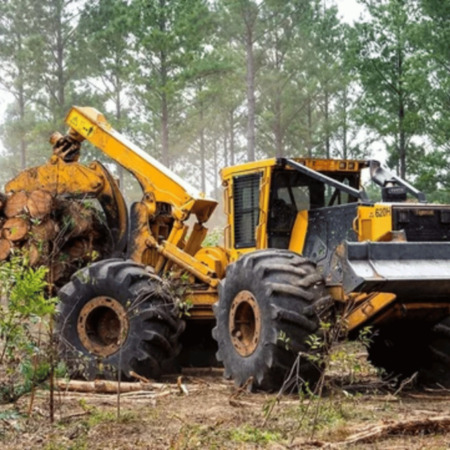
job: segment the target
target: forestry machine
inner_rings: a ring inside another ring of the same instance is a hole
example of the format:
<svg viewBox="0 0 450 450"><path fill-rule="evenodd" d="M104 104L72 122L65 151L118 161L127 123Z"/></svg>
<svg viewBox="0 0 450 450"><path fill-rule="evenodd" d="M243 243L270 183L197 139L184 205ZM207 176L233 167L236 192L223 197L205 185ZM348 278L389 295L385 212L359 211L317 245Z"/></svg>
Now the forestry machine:
<svg viewBox="0 0 450 450"><path fill-rule="evenodd" d="M202 247L207 231L205 225L218 203L206 197L113 129L102 114L89 107L73 107L67 117L68 135L52 135L53 154L46 165L25 170L6 185L6 193L41 190L63 198L97 198L105 218L114 246L108 258L85 265L61 288L57 327L61 353L72 372L88 377L121 375L154 378L179 366L220 363L237 385L266 390L279 389L297 361L296 377L313 386L321 374L321 355L310 355L326 347L328 329L339 321L340 337L357 338L362 330L371 332L368 354L373 365L400 378L417 373L416 379L422 383L450 387L450 205L427 204L425 195L372 160L341 160L306 158L275 158L228 167L221 170L226 220L223 246ZM85 166L78 162L81 144L85 139L137 178L142 190L142 198L128 209L115 177L98 161ZM360 185L364 167L381 189L381 201L371 201Z"/></svg>

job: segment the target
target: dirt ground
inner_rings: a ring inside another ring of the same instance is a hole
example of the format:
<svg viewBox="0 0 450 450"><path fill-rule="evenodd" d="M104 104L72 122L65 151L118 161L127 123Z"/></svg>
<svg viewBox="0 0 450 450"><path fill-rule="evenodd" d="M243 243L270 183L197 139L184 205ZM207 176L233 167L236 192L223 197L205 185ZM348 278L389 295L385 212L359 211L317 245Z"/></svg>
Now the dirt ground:
<svg viewBox="0 0 450 450"><path fill-rule="evenodd" d="M181 379L170 377L159 383L150 383L144 390L118 395L113 394L58 392L55 398L55 421L53 425L49 423L49 392L44 389L38 389L31 407L31 417L27 417L31 401L31 394L24 395L14 404L0 406L0 448L13 449L114 449L257 448L351 448L390 449L450 449L450 390L413 390L407 385L399 392L385 386L370 371L353 379L346 374L331 373L327 382L328 388L321 400L297 394L285 395L277 400L276 394L250 393L235 388L232 382L224 380L220 369L190 369L184 371ZM384 430L379 437L361 439L361 432L373 431ZM395 429L393 425L406 422L414 424L408 428ZM438 418L436 427L431 425L434 418ZM120 416L118 417L118 399L120 403Z"/></svg>

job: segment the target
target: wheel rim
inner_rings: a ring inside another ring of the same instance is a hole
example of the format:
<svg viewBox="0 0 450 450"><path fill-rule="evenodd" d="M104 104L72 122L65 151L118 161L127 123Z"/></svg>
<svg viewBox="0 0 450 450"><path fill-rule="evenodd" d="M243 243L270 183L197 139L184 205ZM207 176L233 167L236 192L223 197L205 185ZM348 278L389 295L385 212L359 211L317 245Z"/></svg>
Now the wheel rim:
<svg viewBox="0 0 450 450"><path fill-rule="evenodd" d="M251 292L247 291L241 291L236 295L231 304L229 320L229 330L232 343L236 351L242 356L247 357L254 353L258 345L261 331L261 318L259 306L255 298Z"/></svg>
<svg viewBox="0 0 450 450"><path fill-rule="evenodd" d="M106 357L118 351L127 338L129 326L128 318L125 308L116 300L109 297L102 296L91 299L83 308L80 313L77 324L77 329L80 340L83 346L92 353L99 356Z"/></svg>

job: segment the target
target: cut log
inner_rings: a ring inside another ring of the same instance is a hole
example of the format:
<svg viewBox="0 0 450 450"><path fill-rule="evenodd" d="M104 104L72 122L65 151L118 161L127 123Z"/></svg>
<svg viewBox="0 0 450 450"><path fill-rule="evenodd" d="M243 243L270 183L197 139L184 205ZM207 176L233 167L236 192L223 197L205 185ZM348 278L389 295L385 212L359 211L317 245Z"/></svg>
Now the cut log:
<svg viewBox="0 0 450 450"><path fill-rule="evenodd" d="M4 223L3 228L3 237L11 241L15 242L23 240L27 236L29 229L29 225L27 221L23 218L19 217L14 217L9 219Z"/></svg>
<svg viewBox="0 0 450 450"><path fill-rule="evenodd" d="M64 233L72 237L75 237L87 234L92 230L93 226L93 212L90 210L85 208L81 203L77 202L72 202L64 209L63 218L62 218L64 226L63 229Z"/></svg>
<svg viewBox="0 0 450 450"><path fill-rule="evenodd" d="M63 249L63 253L67 254L70 261L81 259L90 260L92 253L92 244L89 239L78 238L80 239L75 239L69 242Z"/></svg>
<svg viewBox="0 0 450 450"><path fill-rule="evenodd" d="M30 216L33 218L41 219L49 215L52 211L53 203L53 199L52 195L48 192L43 190L35 190L29 194L27 202L27 208Z"/></svg>
<svg viewBox="0 0 450 450"><path fill-rule="evenodd" d="M12 247L12 245L10 241L6 239L0 239L0 261L3 261L7 259L11 251Z"/></svg>
<svg viewBox="0 0 450 450"><path fill-rule="evenodd" d="M4 213L6 217L11 218L19 216L27 212L27 208L28 196L26 192L21 191L12 194L7 200L6 205L4 209Z"/></svg>
<svg viewBox="0 0 450 450"><path fill-rule="evenodd" d="M32 225L31 230L31 235L34 240L39 241L50 241L56 238L59 232L59 227L56 221L51 219L47 219L39 224Z"/></svg>

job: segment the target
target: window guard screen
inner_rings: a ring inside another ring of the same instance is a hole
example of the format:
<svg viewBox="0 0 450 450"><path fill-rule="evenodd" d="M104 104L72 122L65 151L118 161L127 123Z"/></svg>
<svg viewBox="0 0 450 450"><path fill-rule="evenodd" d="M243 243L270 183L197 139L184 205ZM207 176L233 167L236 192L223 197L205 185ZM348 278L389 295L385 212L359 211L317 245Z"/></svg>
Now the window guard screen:
<svg viewBox="0 0 450 450"><path fill-rule="evenodd" d="M259 222L259 189L261 173L246 175L235 177L233 181L234 213L234 236L235 248L247 248L256 246L256 228Z"/></svg>

